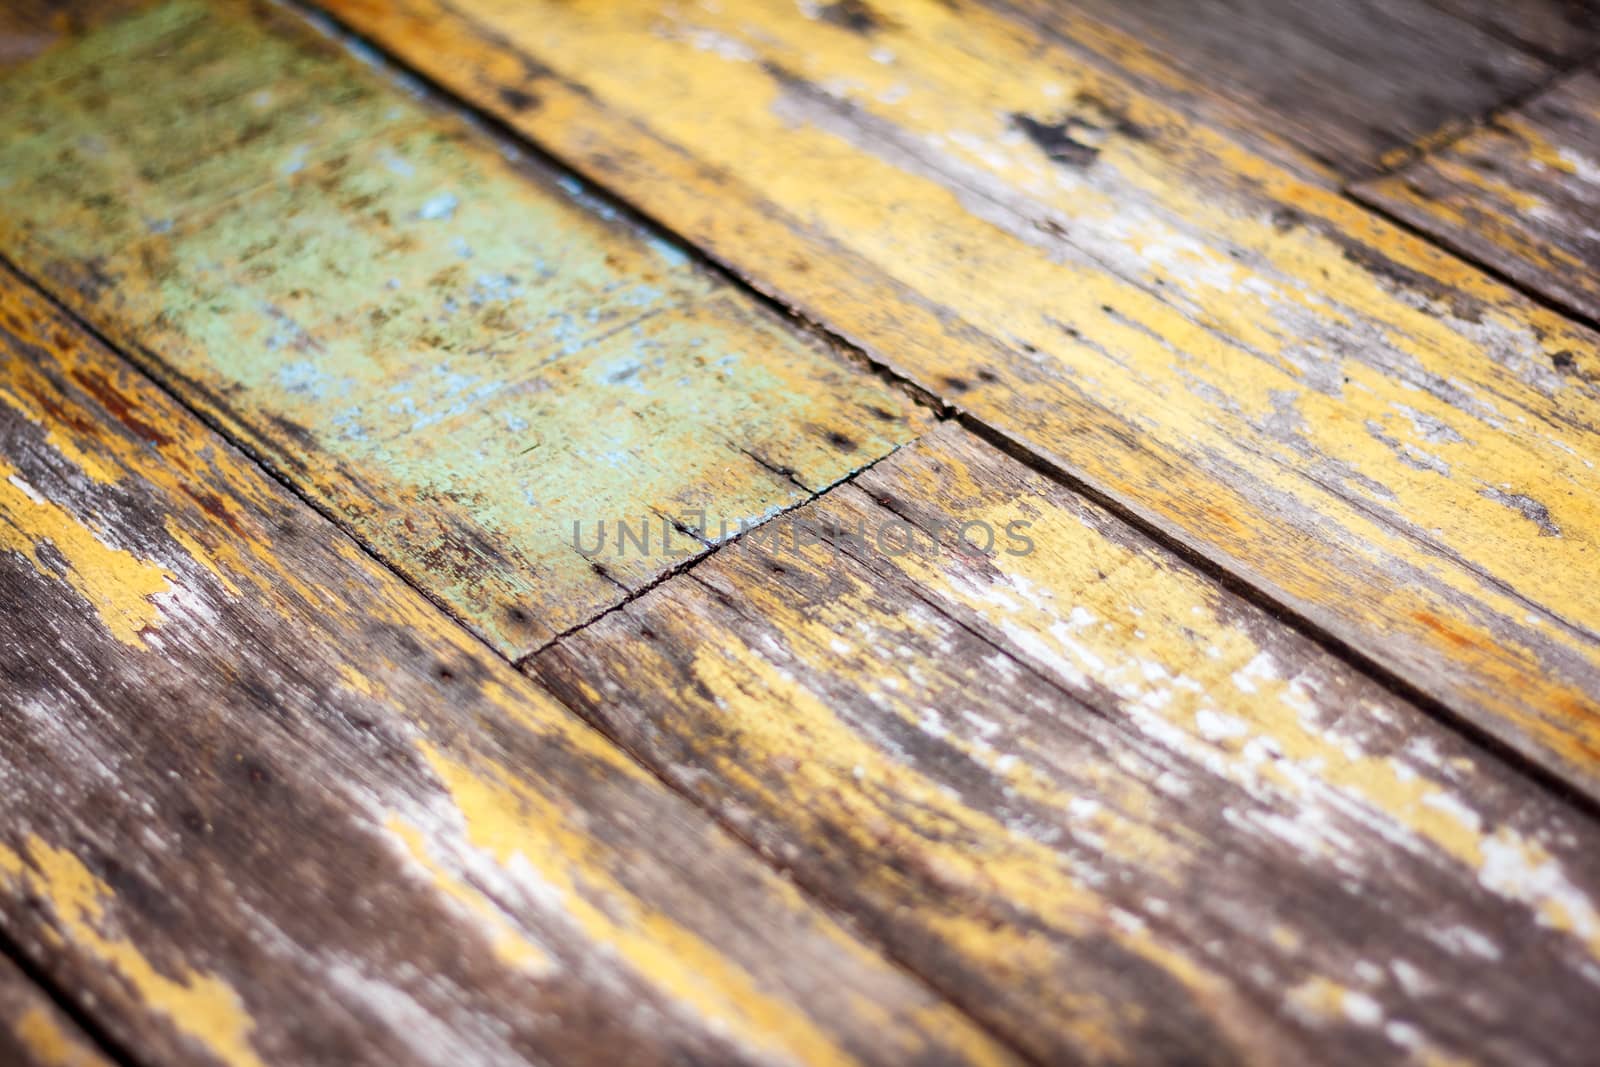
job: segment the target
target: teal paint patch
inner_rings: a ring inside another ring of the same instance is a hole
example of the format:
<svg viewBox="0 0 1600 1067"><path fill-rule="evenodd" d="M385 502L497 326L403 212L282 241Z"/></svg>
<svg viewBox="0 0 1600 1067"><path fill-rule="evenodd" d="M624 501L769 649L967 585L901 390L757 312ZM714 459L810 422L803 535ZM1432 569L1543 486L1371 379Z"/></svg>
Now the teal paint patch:
<svg viewBox="0 0 1600 1067"><path fill-rule="evenodd" d="M917 435L923 418L905 398L791 330L738 291L696 267L683 250L634 224L568 176L547 174L311 35L185 1L132 18L45 56L8 79L0 109L0 178L10 186L0 216L6 250L59 284L57 294L152 362L154 371L322 501L363 540L510 657L609 608L680 559L587 559L571 545L573 525L703 511L736 526L795 504Z"/></svg>

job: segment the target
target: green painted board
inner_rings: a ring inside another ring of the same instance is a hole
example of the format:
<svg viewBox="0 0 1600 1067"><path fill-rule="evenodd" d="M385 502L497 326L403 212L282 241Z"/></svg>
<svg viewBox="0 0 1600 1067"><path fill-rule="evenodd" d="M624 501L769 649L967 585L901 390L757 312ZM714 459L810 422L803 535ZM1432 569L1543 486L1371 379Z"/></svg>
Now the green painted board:
<svg viewBox="0 0 1600 1067"><path fill-rule="evenodd" d="M90 322L505 654L516 658L595 616L703 548L672 525L719 537L807 498L916 436L925 418L904 396L787 323L582 187L430 104L415 87L363 66L361 58L283 14L185 1L153 8L58 46L0 80L0 250ZM617 522L651 530L649 551L616 542Z"/></svg>

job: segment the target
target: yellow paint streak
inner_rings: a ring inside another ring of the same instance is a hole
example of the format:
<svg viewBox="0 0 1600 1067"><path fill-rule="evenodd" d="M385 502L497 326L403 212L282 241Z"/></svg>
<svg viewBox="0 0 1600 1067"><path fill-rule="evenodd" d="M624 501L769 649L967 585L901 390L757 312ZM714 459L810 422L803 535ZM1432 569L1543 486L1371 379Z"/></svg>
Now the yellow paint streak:
<svg viewBox="0 0 1600 1067"><path fill-rule="evenodd" d="M1517 113L1510 113L1498 117L1496 124L1520 143L1522 152L1536 167L1548 169L1567 176L1576 176L1579 168L1569 156L1570 147L1556 144L1547 137L1542 130Z"/></svg>
<svg viewBox="0 0 1600 1067"><path fill-rule="evenodd" d="M116 485L124 475L123 469L107 455L100 441L89 442L81 440L72 429L62 426L51 412L45 411L32 402L35 398L18 392L14 387L23 374L28 376L30 385L37 389L53 388L34 377L32 370L24 360L13 358L8 361L0 361L0 401L7 404L44 430L46 443L89 480L97 484L108 486ZM0 284L0 311L4 310L5 286Z"/></svg>
<svg viewBox="0 0 1600 1067"><path fill-rule="evenodd" d="M220 564L216 556L224 554L205 548L196 538L180 525L174 517L169 515L165 523L165 528L168 533L189 555L193 559L213 575L229 594L235 597L240 596L240 590Z"/></svg>
<svg viewBox="0 0 1600 1067"><path fill-rule="evenodd" d="M1544 199L1536 194L1511 184L1501 174L1490 174L1479 167L1470 165L1452 156L1439 160L1441 172L1453 181L1492 198L1517 213L1535 213L1547 207Z"/></svg>
<svg viewBox="0 0 1600 1067"><path fill-rule="evenodd" d="M13 1021L13 1029L16 1036L43 1067L106 1067L107 1061L96 1052L85 1045L80 1038L66 1030L57 1016L42 1005L35 1004L28 1008Z"/></svg>
<svg viewBox="0 0 1600 1067"><path fill-rule="evenodd" d="M1600 633L1600 603L1569 576L1594 570L1600 517L1599 453L1581 423L1600 423L1600 402L1579 388L1549 394L1518 367L1545 368L1563 350L1588 360L1595 337L1340 196L1228 141L1003 19L914 0L880 0L883 27L867 41L781 2L663 8L645 0L596 5L471 0L467 13L587 90L538 79L539 105L512 120L569 157L601 165L612 186L739 269L941 393L949 377L999 379L949 398L1017 438L1069 458L1100 489L1145 508L1225 564L1333 623L1341 636L1441 689L1440 698L1475 710L1487 727L1585 776L1600 756L1600 707L1542 651L1553 644L1593 668L1600 652L1550 619L1528 624L1529 603L1580 630ZM466 67L484 45L422 0L393 17L368 0L340 0L335 7L493 108L496 85L523 79L511 57ZM1099 155L1087 169L1053 163L1013 125L1014 115L1085 118ZM1560 533L1553 536L1495 493L1538 501ZM1122 136L1096 101L1105 101L1149 137ZM1384 347L1393 366L1378 369L1352 354Z"/></svg>
<svg viewBox="0 0 1600 1067"><path fill-rule="evenodd" d="M1286 999L1291 1010L1303 1016L1319 1022L1352 1021L1352 1015L1359 1017L1363 1014L1356 1005L1362 1004L1361 995L1325 978L1318 976L1304 981L1289 991Z"/></svg>
<svg viewBox="0 0 1600 1067"><path fill-rule="evenodd" d="M1456 141L1462 136L1463 131L1469 128L1473 119L1451 119L1437 128L1406 144L1396 146L1385 151L1378 158L1379 170L1390 171L1403 167L1407 161Z"/></svg>
<svg viewBox="0 0 1600 1067"><path fill-rule="evenodd" d="M973 900L1002 901L1067 938L1106 937L1168 974L1201 1002L1226 1003L1231 994L1223 982L1152 934L1111 923L1108 905L1061 853L1010 829L888 753L845 723L801 681L743 649L708 641L693 663L693 675L718 697L718 718L738 724L736 743L725 752L698 745L710 775L740 799L780 818L786 830L813 849L856 856L894 855L918 874L906 877L890 867L874 865L851 873L861 891L882 905L899 909L997 984L1052 982L1059 1015L1050 1024L1110 1062L1130 1058L1123 1038L1144 1020L1141 1005L1109 999L1089 984L1067 985L1070 966L1058 943L1013 925L992 923ZM1111 801L1093 830L1113 854L1142 854L1146 868L1157 874L1169 860L1173 848L1137 822L1111 812ZM805 647L820 639L825 649L840 630L825 616L809 624L763 589L740 589L787 641ZM871 627L887 642L899 621L870 616L868 601L841 590L835 599L840 611ZM1007 779L1034 796L1065 806L1071 801L1026 770ZM1121 778L1107 770L1103 796L1131 802ZM894 713L905 714L885 688L864 677L861 682Z"/></svg>
<svg viewBox="0 0 1600 1067"><path fill-rule="evenodd" d="M81 441L78 427L62 425L59 405L65 402L54 383L41 379L31 360L13 357L0 361L0 403L6 404L43 430L47 443L90 480L101 485L116 485L123 476L123 469L107 454L106 443L127 445L111 432L94 441ZM64 326L57 313L43 303L43 298L19 281L0 274L0 323L22 343L48 351L69 374L76 369L97 365L104 371L106 355L79 331Z"/></svg>
<svg viewBox="0 0 1600 1067"><path fill-rule="evenodd" d="M525 862L538 872L546 890L558 894L566 915L592 944L611 946L625 966L667 998L681 1002L697 1018L726 1029L728 1036L742 1046L807 1062L842 1064L852 1062L815 1024L780 999L762 990L746 972L691 932L642 903L607 871L596 844L572 824L575 815L520 781L505 768L484 762L478 770L457 761L429 742L420 742L418 747L436 776L444 783L465 824L467 840L507 869Z"/></svg>
<svg viewBox="0 0 1600 1067"><path fill-rule="evenodd" d="M363 670L347 660L341 660L338 665L341 684L350 691L369 698L378 698L381 690Z"/></svg>
<svg viewBox="0 0 1600 1067"><path fill-rule="evenodd" d="M24 556L41 576L68 584L95 610L108 632L121 642L138 648L143 645L142 631L158 626L161 612L152 597L172 590L172 576L156 562L141 560L128 551L108 546L96 533L66 509L44 498L16 469L0 457L0 548ZM56 568L57 557L67 564L64 573ZM43 549L47 545L55 551L53 555Z"/></svg>
<svg viewBox="0 0 1600 1067"><path fill-rule="evenodd" d="M34 894L48 902L57 919L51 936L99 961L122 977L143 1006L167 1017L172 1026L206 1049L213 1057L231 1067L266 1067L248 1043L253 1024L236 992L215 975L190 973L177 980L159 971L132 941L101 932L110 922L112 891L71 853L34 837L29 838L22 854L0 845L0 875L16 890Z"/></svg>
<svg viewBox="0 0 1600 1067"><path fill-rule="evenodd" d="M386 828L399 839L410 857L424 869L433 885L486 927L492 949L497 957L508 966L545 976L554 970L555 962L545 949L523 934L487 896L450 871L430 854L426 837L419 829L393 816L386 824Z"/></svg>
<svg viewBox="0 0 1600 1067"><path fill-rule="evenodd" d="M1592 265L1551 238L1551 212L1559 217L1566 209L1541 194L1546 185L1579 176L1581 160L1571 147L1553 142L1544 129L1520 113L1509 113L1399 173L1374 181L1368 187L1381 201L1434 232L1472 245L1481 241L1564 285L1592 293ZM1577 112L1589 93L1575 83L1555 91L1561 105ZM1504 164L1490 172L1480 160L1496 159ZM1442 180L1444 190L1432 187ZM1425 195L1419 183L1430 186ZM1593 160L1587 166L1600 168Z"/></svg>
<svg viewBox="0 0 1600 1067"><path fill-rule="evenodd" d="M948 555L909 554L896 560L914 585L940 593L996 626L1015 646L1069 680L1109 690L1130 712L1158 716L1189 737L1197 751L1221 752L1227 759L1207 762L1246 788L1263 779L1311 804L1328 788L1363 801L1373 813L1429 843L1474 873L1486 870L1492 856L1517 858L1520 872L1488 887L1530 908L1542 923L1571 934L1600 962L1600 919L1593 904L1558 877L1545 882L1532 874L1555 862L1541 845L1506 825L1490 830L1474 819L1472 790L1416 761L1367 754L1335 729L1317 726L1317 719L1394 713L1375 689L1359 707L1330 707L1319 698L1319 670L1280 664L1264 650L1251 623L1209 581L1154 554L1114 543L1079 517L1039 496L1027 499L1035 551L1025 556L993 555L994 580L977 584L954 576ZM899 465L909 493L964 502L962 520L982 520L998 531L1019 514L1019 498L995 499L994 483L964 464L959 454L941 449L939 466ZM1283 760L1261 760L1261 745L1270 746ZM1472 766L1454 767L1455 776L1471 776Z"/></svg>

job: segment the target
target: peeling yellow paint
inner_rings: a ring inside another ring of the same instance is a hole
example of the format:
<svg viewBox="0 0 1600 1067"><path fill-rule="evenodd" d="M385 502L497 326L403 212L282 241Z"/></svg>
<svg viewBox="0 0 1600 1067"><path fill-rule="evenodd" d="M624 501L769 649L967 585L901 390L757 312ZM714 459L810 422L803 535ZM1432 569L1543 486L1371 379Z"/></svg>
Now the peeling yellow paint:
<svg viewBox="0 0 1600 1067"><path fill-rule="evenodd" d="M933 590L994 624L1012 644L1070 680L1109 690L1129 711L1160 717L1195 744L1224 754L1208 764L1242 786L1265 780L1306 804L1317 804L1319 791L1331 789L1361 800L1373 814L1439 849L1476 876L1495 857L1505 877L1485 882L1487 888L1529 907L1543 923L1572 934L1600 963L1600 920L1592 901L1572 887L1543 846L1509 826L1485 827L1473 810L1473 793L1416 761L1368 754L1335 727L1319 727L1316 719L1383 713L1384 693L1370 689L1365 706L1330 708L1316 698L1318 676L1277 663L1259 642L1260 619L1240 618L1240 609L1198 573L1174 566L1154 550L1138 551L1116 543L1069 509L1053 505L1044 497L998 499L993 482L973 472L956 453L940 449L938 466L893 461L898 492L969 502L960 516L1001 528L1026 503L1036 550L1024 556L994 555L990 579L979 585L953 577L949 556L909 554L896 561L916 586ZM1253 744L1268 746L1280 759L1264 759Z"/></svg>
<svg viewBox="0 0 1600 1067"><path fill-rule="evenodd" d="M1592 697L1600 603L1569 580L1595 568L1600 512L1599 454L1583 424L1600 423L1600 398L1550 384L1550 362L1566 352L1591 359L1596 337L1318 184L1260 157L1001 17L914 0L875 2L881 24L868 41L782 2L665 7L642 0L596 5L471 0L454 8L509 43L468 69L461 51L484 57L484 38L432 1L335 0L334 9L489 108L505 110L496 87L524 83L518 51L559 73L534 84L541 106L506 117L755 280L999 430L1068 463L1098 488L1140 509L1228 567L1292 603L1499 734L1587 781L1600 749L1600 712ZM1015 114L1072 126L1096 151L1092 165L1075 169L1048 158L1016 128Z"/></svg>
<svg viewBox="0 0 1600 1067"><path fill-rule="evenodd" d="M31 1006L15 1019L12 1025L14 1032L23 1045L39 1061L40 1067L107 1067L107 1061L76 1036L67 1032L58 1018L44 1007L36 1004Z"/></svg>
<svg viewBox="0 0 1600 1067"><path fill-rule="evenodd" d="M160 609L153 598L172 589L173 578L160 564L139 559L128 551L110 547L78 517L48 499L23 479L21 473L0 457L0 548L25 556L41 576L68 584L94 609L109 633L121 642L137 647L144 645L142 631L159 626ZM65 562L64 572L57 567L57 561Z"/></svg>
<svg viewBox="0 0 1600 1067"><path fill-rule="evenodd" d="M713 641L700 647L692 673L720 703L718 714L738 723L736 744L725 751L701 747L704 765L743 805L759 798L759 810L781 816L786 833L834 852L840 834L851 856L892 855L927 877L932 885L905 880L891 868L868 866L851 874L870 899L913 909L917 921L965 960L1000 983L1051 981L1060 1012L1051 1025L1070 1035L1076 1047L1098 1051L1112 1062L1132 1055L1124 1038L1144 1020L1144 1005L1108 998L1091 984L1061 986L1067 960L1059 943L1024 928L991 921L972 899L1002 901L1067 938L1108 937L1182 983L1198 1000L1226 1003L1233 994L1215 975L1147 931L1108 923L1108 904L1064 855L999 823L851 729L800 680L737 647ZM1125 781L1108 768L1099 831L1109 852L1126 857L1138 855L1154 877L1171 862L1174 850L1146 827L1113 811L1119 801L1134 804ZM743 589L755 609L801 648L819 639L825 648L835 633L826 617L807 624L760 589ZM1072 802L1026 770L1010 778L1039 800L1065 808ZM840 613L858 615L863 602L840 591ZM884 642L892 642L894 626L881 617L870 620ZM895 714L915 713L890 701ZM1233 1035L1249 1046L1248 1034ZM763 770L782 766L782 775ZM1181 837L1182 827L1165 828Z"/></svg>
<svg viewBox="0 0 1600 1067"><path fill-rule="evenodd" d="M452 872L431 855L426 837L421 830L396 816L386 822L386 828L400 840L408 856L420 866L438 889L486 927L492 949L499 958L509 966L541 976L554 972L556 962L547 950L520 931L489 898Z"/></svg>
<svg viewBox="0 0 1600 1067"><path fill-rule="evenodd" d="M1401 171L1356 186L1356 195L1393 213L1425 232L1510 275L1552 299L1591 316L1600 303L1600 289L1586 251L1591 245L1585 212L1592 213L1592 195L1586 195L1600 172L1600 158L1587 148L1600 124L1600 112L1593 104L1600 82L1592 71L1580 71L1535 98L1416 159ZM1566 349L1569 366L1580 366L1596 357L1593 346Z"/></svg>
<svg viewBox="0 0 1600 1067"><path fill-rule="evenodd" d="M107 458L95 443L84 442L70 428L62 426L54 415L37 402L37 392L50 386L35 380L27 380L28 390L19 389L27 370L23 360L0 361L0 403L4 403L41 428L47 444L92 482L107 486L116 485L124 475L122 469ZM15 286L2 286L0 290L0 314L20 304L26 314L32 310L21 300Z"/></svg>
<svg viewBox="0 0 1600 1067"><path fill-rule="evenodd" d="M360 695L370 698L379 696L380 689L362 668L347 660L341 660L338 667L341 684L346 688Z"/></svg>
<svg viewBox="0 0 1600 1067"><path fill-rule="evenodd" d="M0 844L0 876L15 889L35 894L47 902L56 919L50 934L61 943L91 956L120 975L141 1005L166 1017L172 1026L230 1067L266 1067L251 1047L249 1037L254 1025L237 993L216 975L190 972L175 980L156 968L133 941L102 932L114 920L109 913L115 900L112 891L68 851L34 837L28 839L22 854Z"/></svg>
<svg viewBox="0 0 1600 1067"><path fill-rule="evenodd" d="M1274 1060L1269 1034L1250 1027L1238 984L1160 927L1228 846L1175 813L1186 795L1203 796L1211 814L1236 817L1241 842L1295 857L1311 880L1384 891L1384 855L1401 857L1502 897L1508 924L1526 921L1569 933L1572 946L1600 961L1594 904L1528 826L1475 813L1519 803L1436 728L1380 730L1378 724L1425 723L1418 712L1140 538L1098 509L948 425L798 514L801 519L870 528L891 518L875 501L998 530L1025 515L1034 551L1025 555L875 554L861 570L821 547L783 552L782 568L807 577L774 580L764 561L733 548L696 570L696 583L728 592L753 632L716 638L720 613L706 597L672 584L641 601L637 621L658 631L648 645L622 644L632 626L575 639L575 662L605 665L595 703L693 771L684 780L803 854L835 857L828 869L888 925L896 952L924 937L1018 999L987 1010L1034 1010L1023 990L1050 983L1053 1029L1111 1062L1133 1056L1149 1004L1122 1002L1091 982L1072 983L1073 945L1104 939L1166 976L1238 1046ZM1162 769L1161 782L1117 759L1074 759L1081 745L987 694L993 678L1018 668L1005 659L977 696L969 655L940 655L964 626L989 634L1096 707L1123 732L1146 739L1177 759L1130 745ZM1287 909L1265 916L1261 947L1278 957L1272 971L1334 965L1313 924ZM667 674L682 697L647 713L614 704ZM1367 1019L1381 991L1361 992L1362 968L1337 975L1352 991L1332 1007ZM1148 899L1127 903L1101 880L1126 870ZM1390 1041L1423 1050L1424 1037L1401 1024ZM993 788L1019 807L1015 819L990 807ZM902 588L932 602L927 611L897 605ZM980 785L968 775L960 756L993 776ZM690 663L652 650L694 649ZM834 685L859 697L833 706ZM794 595L814 580L827 596ZM883 581L869 575L882 567L901 572ZM862 857L895 856L881 867Z"/></svg>
<svg viewBox="0 0 1600 1067"><path fill-rule="evenodd" d="M483 761L478 769L458 761L427 741L417 746L459 810L468 842L508 869L525 861L537 872L546 890L557 894L566 917L594 944L614 946L621 963L668 998L677 1000L743 1047L795 1057L799 1062L851 1063L851 1059L808 1019L778 998L761 989L753 978L690 931L640 903L604 866L592 842L573 823L575 816L519 780L505 768Z"/></svg>
<svg viewBox="0 0 1600 1067"><path fill-rule="evenodd" d="M229 594L235 597L240 596L240 589L219 564L217 556L224 553L209 550L202 546L196 538L180 525L173 516L168 516L164 525L167 532L189 555L193 559L213 575ZM228 555L236 555L230 551Z"/></svg>

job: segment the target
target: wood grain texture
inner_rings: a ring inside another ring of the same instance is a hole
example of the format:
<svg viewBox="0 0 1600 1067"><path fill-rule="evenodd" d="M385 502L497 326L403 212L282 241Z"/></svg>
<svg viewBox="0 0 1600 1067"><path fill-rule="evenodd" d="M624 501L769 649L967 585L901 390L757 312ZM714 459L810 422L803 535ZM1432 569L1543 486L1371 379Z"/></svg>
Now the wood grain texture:
<svg viewBox="0 0 1600 1067"><path fill-rule="evenodd" d="M88 1037L32 982L8 959L0 956L0 1062L13 1067L110 1067L110 1063Z"/></svg>
<svg viewBox="0 0 1600 1067"><path fill-rule="evenodd" d="M1600 1038L1593 1007L1600 978L1600 827L1078 497L948 425L779 522L759 543L749 536L533 658L535 676L750 839L816 894L834 901L966 1009L1046 1063L1578 1063Z"/></svg>
<svg viewBox="0 0 1600 1067"><path fill-rule="evenodd" d="M930 2L875 2L876 28L866 35L783 2L689 9L639 1L604 4L336 0L329 9L586 170L769 291L967 414L1036 452L1594 795L1600 795L1600 604L1586 579L1600 569L1598 338L1347 201L1256 157L1008 22Z"/></svg>
<svg viewBox="0 0 1600 1067"><path fill-rule="evenodd" d="M0 692L0 927L119 1044L146 1062L168 1064L836 1063L1010 1062L970 1022L838 927L693 806L678 798L176 405L7 276L0 285L0 603Z"/></svg>
<svg viewBox="0 0 1600 1067"><path fill-rule="evenodd" d="M1550 300L1594 321L1600 320L1600 74L1584 70L1516 110L1502 114L1458 140L1424 156L1397 173L1355 187L1356 196L1390 212L1462 254L1486 264ZM1575 360L1566 360L1560 369L1576 374Z"/></svg>
<svg viewBox="0 0 1600 1067"><path fill-rule="evenodd" d="M1281 134L1318 162L1347 178L1365 177L1418 142L1441 136L1503 103L1531 91L1600 42L1600 8L1586 0L1529 0L1512 5L1482 0L1177 0L1071 0L1001 0L993 5L1069 42L1084 42L1150 90L1204 119L1249 136L1253 128L1265 127ZM1172 78L1152 78L1140 52L1108 49L1094 42L1105 32L1085 24L1092 18L1126 34L1174 68L1192 88L1171 95ZM1122 62L1123 53L1139 59L1133 64Z"/></svg>
<svg viewBox="0 0 1600 1067"><path fill-rule="evenodd" d="M907 399L796 331L582 188L410 95L282 12L248 16L237 5L164 4L49 52L4 81L0 118L0 248L249 449L296 483L387 560L508 656L518 657L658 577L670 563L659 552L599 567L574 546L573 523L622 519L659 525L702 509L737 526L798 502L915 435L919 415Z"/></svg>

